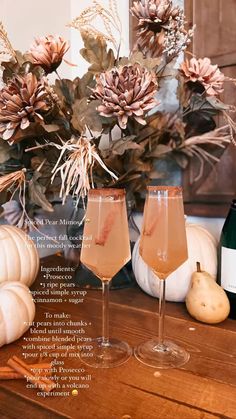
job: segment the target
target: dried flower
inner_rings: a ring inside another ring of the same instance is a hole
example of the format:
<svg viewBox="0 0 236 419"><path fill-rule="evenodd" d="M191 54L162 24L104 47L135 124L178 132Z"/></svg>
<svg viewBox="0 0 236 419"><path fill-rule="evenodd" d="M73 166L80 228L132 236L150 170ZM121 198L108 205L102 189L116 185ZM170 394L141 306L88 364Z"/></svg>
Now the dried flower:
<svg viewBox="0 0 236 419"><path fill-rule="evenodd" d="M177 54L184 49L188 45L193 34L193 29L186 31L184 27L185 21L185 17L182 9L173 5L171 0L139 0L133 2L133 6L131 8L131 13L138 19L137 47L142 51L145 56L150 57L157 57L165 52L170 56Z"/></svg>
<svg viewBox="0 0 236 419"><path fill-rule="evenodd" d="M61 141L62 144L58 144L51 142L46 144L45 147L52 146L58 149L60 152L57 162L52 171L52 182L57 175L59 174L61 178L61 185L60 196L63 200L63 204L70 193L78 198L86 196L89 189L94 186L93 177L93 170L96 163L110 175L113 179L118 180L118 177L111 171L107 167L99 155L95 145L91 141L90 139L81 136L80 138L72 137L69 141L65 142ZM41 149L45 146L37 146L29 150Z"/></svg>
<svg viewBox="0 0 236 419"><path fill-rule="evenodd" d="M50 97L45 89L45 84L44 80L38 81L35 75L31 73L29 73L24 76L17 76L10 81L7 86L0 91L0 133L4 140L8 140L9 144L12 144L16 141L12 138L15 132L18 128L25 129L30 125L30 122L42 122L43 118L42 113L49 109L51 101Z"/></svg>
<svg viewBox="0 0 236 419"><path fill-rule="evenodd" d="M199 172L194 179L195 183L203 176L204 162L207 162L212 165L220 161L220 159L205 149L200 146L204 145L208 145L224 149L230 144L231 140L231 132L229 125L225 125L214 130L200 135L196 135L185 139L178 149L180 151L181 151L189 157L195 157L200 162Z"/></svg>
<svg viewBox="0 0 236 419"><path fill-rule="evenodd" d="M69 26L79 30L80 32L89 33L93 37L98 37L104 41L109 41L114 47L118 52L120 45L121 41L121 37L122 27L121 20L118 13L117 4L117 0L109 0L109 9L106 8L96 0L93 0L93 5L84 9L79 16L74 19L69 25ZM104 26L105 31L98 30L94 24L94 20L96 23L100 23L100 27Z"/></svg>
<svg viewBox="0 0 236 419"><path fill-rule="evenodd" d="M232 143L236 148L236 124L235 120L231 118L231 117L227 111L223 111L223 114L224 118L226 121L227 122L230 133L230 138ZM231 110L233 112L235 112L235 108L233 106Z"/></svg>
<svg viewBox="0 0 236 419"><path fill-rule="evenodd" d="M0 24L0 61L8 60L12 57L15 61L16 59L16 53L11 44L6 31L1 21Z"/></svg>
<svg viewBox="0 0 236 419"><path fill-rule="evenodd" d="M59 65L60 65L64 55L69 50L69 45L62 37L58 36L48 35L48 36L36 38L33 44L31 45L28 58L33 64L40 65L44 69L47 74L52 72L56 70Z"/></svg>
<svg viewBox="0 0 236 419"><path fill-rule="evenodd" d="M138 64L128 65L118 68L114 68L96 76L96 86L93 90L93 93L90 99L99 99L103 102L98 108L98 112L105 117L116 117L121 128L126 129L128 118L132 117L140 124L145 125L146 123L144 116L146 112L158 104L157 100L154 97L157 91L157 80L154 72L150 71Z"/></svg>
<svg viewBox="0 0 236 419"><path fill-rule="evenodd" d="M197 164L194 170L195 181L204 175L204 165L217 163L226 146L232 143L236 146L236 124L231 113L235 108L221 102L216 95L222 91L224 81L236 82L232 78L226 77L206 58L199 60L189 58L181 67L178 80L179 84L178 94L180 106L174 113L160 112L157 103L159 85L166 85L165 80L176 75L174 64L179 53L187 47L193 34L193 29L185 30L185 17L182 8L177 6L177 0L132 0L131 11L136 21L137 31L137 42L130 57L121 57L122 23L118 14L118 0L107 0L107 6L100 4L102 0L92 0L92 4L87 7L69 24L80 31L84 45L79 53L89 64L88 72L82 77L77 77L73 80L56 80L56 85L49 84L44 75L55 71L64 58L69 46L63 38L51 35L35 39L27 55L13 49L4 28L0 22L0 60L2 64L2 77L4 85L0 92L0 188L1 204L6 200L10 200L4 207L4 215L7 221L22 228L37 229L42 224L36 216L38 209L52 212L59 192L63 204L69 196L78 200L86 196L91 187L123 187L127 189L131 209L149 183L165 177L163 165L156 165L156 160L171 156L183 170L187 167L189 158L193 157ZM215 129L217 116L224 116L227 126ZM98 241L101 245L104 240L99 237ZM91 132L99 133L95 138Z"/></svg>
<svg viewBox="0 0 236 419"><path fill-rule="evenodd" d="M178 113L170 114L172 113L160 113L158 114L156 113L154 118L149 123L150 126L155 129L155 136L158 136L160 142L161 139L166 145L167 144L173 148L175 148L181 144L185 137L185 124L181 118L179 117Z"/></svg>
<svg viewBox="0 0 236 419"><path fill-rule="evenodd" d="M25 174L25 169L21 169L23 170L16 171L5 175L0 176L0 193L4 191L4 190L8 190L9 188L16 187L16 189L21 188L22 188L26 181Z"/></svg>
<svg viewBox="0 0 236 419"><path fill-rule="evenodd" d="M220 71L217 65L212 65L210 58L197 59L193 57L189 60L187 59L181 64L180 71L184 78L186 82L191 82L195 83L197 82L203 85L206 91L206 94L210 96L215 96L219 94L223 91L223 85L225 78L224 74Z"/></svg>

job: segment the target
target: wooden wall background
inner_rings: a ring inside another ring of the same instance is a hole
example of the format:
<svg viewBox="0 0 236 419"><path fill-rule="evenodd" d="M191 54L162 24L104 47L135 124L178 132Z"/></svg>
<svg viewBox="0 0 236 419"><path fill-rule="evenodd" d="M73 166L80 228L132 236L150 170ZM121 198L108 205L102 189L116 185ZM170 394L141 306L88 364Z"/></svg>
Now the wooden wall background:
<svg viewBox="0 0 236 419"><path fill-rule="evenodd" d="M198 57L209 57L214 64L218 64L224 74L232 78L236 78L236 0L185 0L185 12L188 21L196 25L196 30L192 47L192 52ZM194 182L194 162L191 163L189 169L184 175L185 197L187 212L194 215L221 216L225 216L231 200L236 197L236 147L230 145L222 155L219 163L212 169L207 165L204 175L198 182ZM236 88L230 82L226 87L221 99L227 103L236 105ZM225 122L221 119L218 124L223 125Z"/></svg>
<svg viewBox="0 0 236 419"><path fill-rule="evenodd" d="M236 78L236 0L184 0L185 4L185 14L188 21L191 25L196 24L196 29L194 39L191 50L197 57L207 57L211 58L212 62L219 65L224 74L232 78ZM188 169L184 173L183 178L183 182L185 194L185 208L187 214L202 216L226 216L231 199L236 198L236 147L230 145L224 152L221 157L220 162L212 168L208 165L206 165L204 174L200 180L196 182L194 181L196 168L194 161L191 162ZM225 87L224 93L221 97L222 101L236 105L236 88L231 83ZM135 20L130 16L130 46L133 46L135 39ZM220 125L226 124L222 119L219 122Z"/></svg>

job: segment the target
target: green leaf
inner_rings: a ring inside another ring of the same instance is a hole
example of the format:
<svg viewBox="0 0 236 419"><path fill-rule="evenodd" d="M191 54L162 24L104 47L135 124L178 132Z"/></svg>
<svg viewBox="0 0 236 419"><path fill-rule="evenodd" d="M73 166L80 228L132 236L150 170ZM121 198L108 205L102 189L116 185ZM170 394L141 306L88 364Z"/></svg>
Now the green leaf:
<svg viewBox="0 0 236 419"><path fill-rule="evenodd" d="M95 74L102 72L114 66L115 58L112 49L107 50L107 45L105 40L101 37L96 36L96 37L91 34L87 32L83 32L81 33L83 40L84 44L84 48L80 49L80 53L84 59L90 63L89 71Z"/></svg>

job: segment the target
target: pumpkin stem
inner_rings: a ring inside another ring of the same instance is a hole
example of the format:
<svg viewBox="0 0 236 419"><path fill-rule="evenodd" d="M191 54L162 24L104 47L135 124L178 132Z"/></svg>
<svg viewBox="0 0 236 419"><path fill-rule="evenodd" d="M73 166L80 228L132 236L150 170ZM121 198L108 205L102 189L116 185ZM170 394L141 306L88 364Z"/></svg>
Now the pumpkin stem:
<svg viewBox="0 0 236 419"><path fill-rule="evenodd" d="M200 262L196 262L197 270L197 272L201 272L201 266Z"/></svg>

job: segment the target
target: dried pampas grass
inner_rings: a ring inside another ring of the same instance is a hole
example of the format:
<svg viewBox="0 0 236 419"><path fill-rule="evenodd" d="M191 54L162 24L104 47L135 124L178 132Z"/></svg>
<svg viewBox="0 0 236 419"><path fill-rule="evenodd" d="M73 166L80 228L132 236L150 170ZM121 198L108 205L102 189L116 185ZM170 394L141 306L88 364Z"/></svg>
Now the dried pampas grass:
<svg viewBox="0 0 236 419"><path fill-rule="evenodd" d="M180 150L189 157L195 156L200 162L200 168L198 173L194 180L196 182L202 177L204 168L204 162L208 162L212 166L216 163L220 161L220 159L203 148L202 149L201 145L213 145L217 147L224 148L231 143L232 140L229 125L224 126L216 129L207 133L200 135L193 136L185 140L182 144L177 150Z"/></svg>
<svg viewBox="0 0 236 419"><path fill-rule="evenodd" d="M82 136L78 138L74 137L65 142L60 138L61 144L50 142L46 144L31 148L26 151L29 151L50 146L55 147L60 150L60 154L56 163L52 171L52 176L51 181L53 182L55 178L59 175L61 179L60 197L63 203L64 204L68 195L71 193L73 197L77 197L77 200L86 196L88 191L91 187L94 188L93 171L94 166L96 163L113 178L116 182L119 178L107 167L99 155L96 146L92 141L92 139Z"/></svg>

